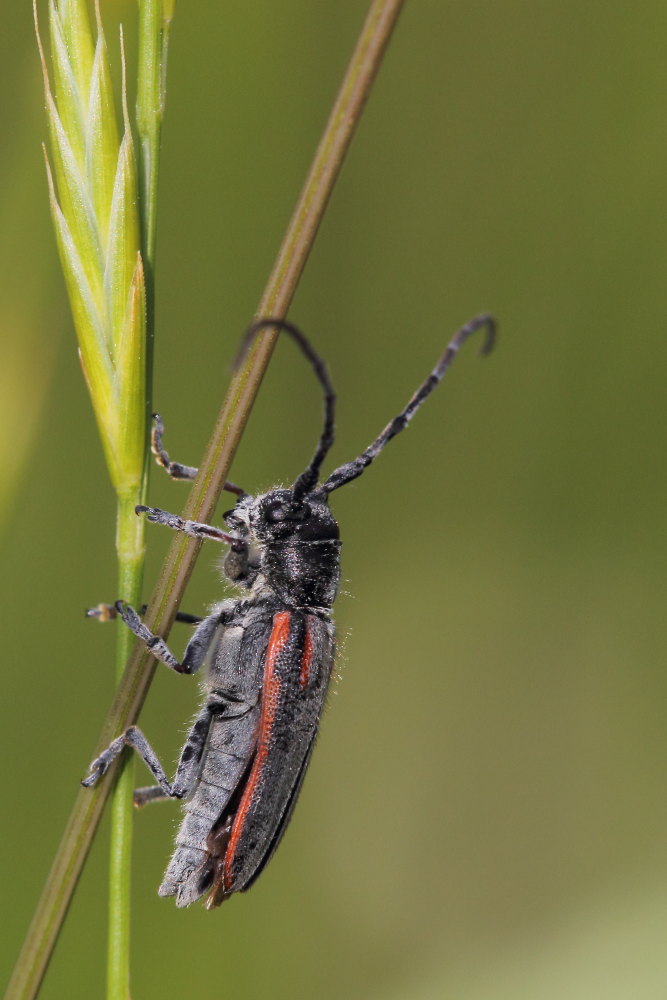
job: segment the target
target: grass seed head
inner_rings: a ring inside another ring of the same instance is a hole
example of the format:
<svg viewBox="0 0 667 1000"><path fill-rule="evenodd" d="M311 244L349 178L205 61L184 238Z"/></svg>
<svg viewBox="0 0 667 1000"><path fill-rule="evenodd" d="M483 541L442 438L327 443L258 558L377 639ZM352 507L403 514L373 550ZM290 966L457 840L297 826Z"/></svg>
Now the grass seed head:
<svg viewBox="0 0 667 1000"><path fill-rule="evenodd" d="M146 424L146 318L144 273L141 255L135 151L127 110L124 59L122 69L122 126L119 130L104 32L96 5L94 34L85 0L48 0L51 71L49 75L35 8L35 19L43 71L50 144L47 175L52 216L79 345L81 361L99 427L111 478L118 495L128 495L138 488L143 476Z"/></svg>

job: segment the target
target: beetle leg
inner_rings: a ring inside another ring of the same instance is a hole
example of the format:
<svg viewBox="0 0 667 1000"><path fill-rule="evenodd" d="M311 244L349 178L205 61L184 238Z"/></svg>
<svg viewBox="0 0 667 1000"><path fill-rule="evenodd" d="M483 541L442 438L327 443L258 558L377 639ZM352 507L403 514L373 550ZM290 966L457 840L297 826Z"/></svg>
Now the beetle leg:
<svg viewBox="0 0 667 1000"><path fill-rule="evenodd" d="M130 746L136 750L157 781L158 785L136 790L134 798L135 805L140 806L160 798L184 798L193 788L197 778L212 718L217 708L207 704L194 723L181 753L174 780L170 783L160 762L145 736L138 727L133 726L111 743L107 749L91 763L89 776L80 783L86 787L93 785L106 771L113 760L121 753L125 746Z"/></svg>
<svg viewBox="0 0 667 1000"><path fill-rule="evenodd" d="M103 623L118 618L118 613L115 605L105 603L101 603L94 607L86 609L84 616L94 618ZM174 621L194 625L198 625L203 621L202 617L178 611ZM145 614L148 606L144 603L139 612L140 615Z"/></svg>
<svg viewBox="0 0 667 1000"><path fill-rule="evenodd" d="M135 807L140 808L151 802L163 800L169 798L159 784L154 786L142 787L134 790L133 797L133 803Z"/></svg>
<svg viewBox="0 0 667 1000"><path fill-rule="evenodd" d="M161 784L135 790L133 799L135 807L141 807L151 802L171 797L182 798L191 792L196 782L212 718L216 711L216 706L207 704L204 708L192 727L181 753L174 780L168 794Z"/></svg>
<svg viewBox="0 0 667 1000"><path fill-rule="evenodd" d="M133 747L144 761L168 797L173 795L172 787L155 753L142 732L137 726L131 726L108 746L90 765L90 774L80 782L85 787L91 787L104 775L115 758L119 756L126 746Z"/></svg>
<svg viewBox="0 0 667 1000"><path fill-rule="evenodd" d="M150 653L175 672L189 674L193 673L201 666L211 639L216 629L223 621L219 613L214 614L202 620L187 646L181 663L172 653L164 640L150 631L133 608L121 601L116 601L115 608L117 613L128 628L145 643Z"/></svg>
<svg viewBox="0 0 667 1000"><path fill-rule="evenodd" d="M115 608L124 623L138 638L142 640L153 655L167 666L179 673L185 672L184 667L171 652L162 638L152 633L143 622L135 610L130 606L121 601L116 601Z"/></svg>
<svg viewBox="0 0 667 1000"><path fill-rule="evenodd" d="M162 467L172 479L181 480L194 480L198 472L197 468L184 465L172 461L163 446L162 439L164 431L164 424L159 414L153 413L153 425L151 433L151 450L156 459L156 463Z"/></svg>
<svg viewBox="0 0 667 1000"><path fill-rule="evenodd" d="M159 414L153 413L153 425L151 435L151 450L156 459L156 463L162 467L173 480L194 480L198 472L197 468L184 465L171 460L163 445L164 424ZM243 489L231 482L225 482L223 489L240 497L247 495Z"/></svg>
<svg viewBox="0 0 667 1000"><path fill-rule="evenodd" d="M199 522L183 519L178 516L158 508L149 507L144 505L137 505L134 510L138 515L143 513L147 515L147 520L164 525L190 536L201 539L209 539L224 543L232 543L239 540L236 537L214 526Z"/></svg>

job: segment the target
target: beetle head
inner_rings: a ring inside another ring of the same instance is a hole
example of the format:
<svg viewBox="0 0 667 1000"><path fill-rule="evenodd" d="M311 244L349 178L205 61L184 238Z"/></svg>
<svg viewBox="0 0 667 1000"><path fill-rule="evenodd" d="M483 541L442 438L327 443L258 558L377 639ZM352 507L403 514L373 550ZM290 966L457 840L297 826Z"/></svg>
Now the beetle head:
<svg viewBox="0 0 667 1000"><path fill-rule="evenodd" d="M257 497L247 496L240 498L235 508L224 515L226 523L238 538L260 546L277 543L284 545L338 540L339 536L338 525L328 507L326 495L321 491L313 491L304 497L295 496L294 489L275 488Z"/></svg>
<svg viewBox="0 0 667 1000"><path fill-rule="evenodd" d="M339 527L328 507L326 495L320 490L312 491L305 496L300 496L292 489L276 488L256 497L242 496L232 510L224 514L227 525L238 541L232 544L223 564L226 576L243 586L251 587L261 572L274 589L280 584L273 577L282 572L281 566L290 553L304 564L318 558L323 543L333 543L337 551L339 543Z"/></svg>

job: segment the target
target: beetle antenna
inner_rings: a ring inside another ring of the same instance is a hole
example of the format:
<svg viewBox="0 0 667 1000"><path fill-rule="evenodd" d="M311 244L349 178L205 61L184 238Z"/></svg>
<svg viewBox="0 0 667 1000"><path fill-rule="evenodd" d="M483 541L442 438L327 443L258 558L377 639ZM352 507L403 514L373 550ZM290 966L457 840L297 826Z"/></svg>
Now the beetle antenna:
<svg viewBox="0 0 667 1000"><path fill-rule="evenodd" d="M485 355L489 353L493 347L496 336L496 322L490 314L482 314L474 318L461 328L452 339L433 371L417 390L406 406L385 428L366 450L354 460L339 467L330 475L321 488L328 494L358 477L372 462L392 438L404 429L422 404L441 381L463 343L480 328L486 328L486 336L479 354Z"/></svg>
<svg viewBox="0 0 667 1000"><path fill-rule="evenodd" d="M308 466L295 482L292 488L294 497L298 500L313 489L318 481L321 465L334 441L334 425L336 396L325 363L315 351L306 337L293 323L277 318L261 318L251 324L245 333L233 367L238 368L245 357L252 341L261 330L272 327L288 334L293 338L310 363L323 389L324 405L324 426L316 450Z"/></svg>

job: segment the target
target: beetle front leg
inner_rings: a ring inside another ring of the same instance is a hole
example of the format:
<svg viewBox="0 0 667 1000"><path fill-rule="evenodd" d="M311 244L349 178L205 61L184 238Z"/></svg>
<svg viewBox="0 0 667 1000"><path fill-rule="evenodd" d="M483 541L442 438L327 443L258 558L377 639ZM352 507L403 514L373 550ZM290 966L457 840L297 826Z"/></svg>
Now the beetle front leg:
<svg viewBox="0 0 667 1000"><path fill-rule="evenodd" d="M156 463L162 467L173 480L194 480L198 472L198 468L188 466L172 461L164 448L162 439L164 432L164 425L159 413L153 413L153 425L151 435L151 450L156 460Z"/></svg>
<svg viewBox="0 0 667 1000"><path fill-rule="evenodd" d="M147 520L164 525L190 536L201 539L207 539L230 544L239 541L236 537L214 526L203 523L185 519L161 509L138 504L134 509L137 514L146 514Z"/></svg>
<svg viewBox="0 0 667 1000"><path fill-rule="evenodd" d="M171 460L163 445L164 424L159 414L153 413L153 426L151 434L151 451L155 457L156 463L162 467L172 479L183 481L194 481L198 472L198 468L187 466ZM240 497L247 495L243 489L234 483L228 481L224 484L223 489Z"/></svg>

